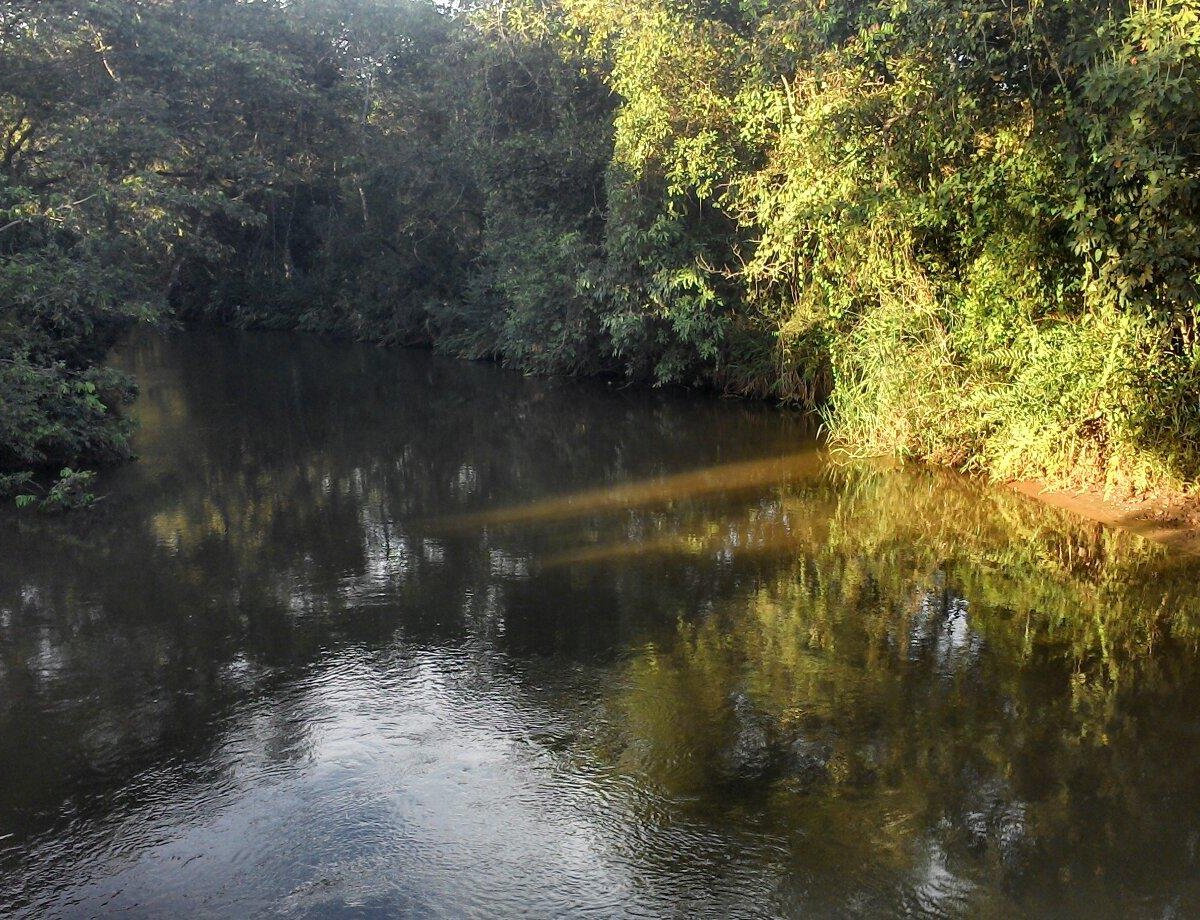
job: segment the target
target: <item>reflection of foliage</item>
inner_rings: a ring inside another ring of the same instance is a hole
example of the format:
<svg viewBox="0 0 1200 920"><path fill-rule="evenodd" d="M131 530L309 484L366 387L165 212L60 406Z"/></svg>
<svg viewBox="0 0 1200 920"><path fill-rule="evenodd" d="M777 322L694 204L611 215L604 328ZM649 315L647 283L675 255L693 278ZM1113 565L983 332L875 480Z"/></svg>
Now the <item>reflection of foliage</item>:
<svg viewBox="0 0 1200 920"><path fill-rule="evenodd" d="M1200 608L1185 561L1161 547L1126 532L1075 520L1003 490L975 493L948 476L915 472L892 476L849 476L831 528L830 542L840 553L887 562L889 572L910 571L914 577L930 579L941 569L968 601L998 618L996 642L1020 625L1024 650L1039 642L1064 646L1080 668L1090 662L1115 680L1124 665L1135 667L1153 654L1155 645L1168 639L1195 644L1200 626Z"/></svg>
<svg viewBox="0 0 1200 920"><path fill-rule="evenodd" d="M1171 716L1200 685L1194 659L1200 600L1194 593L1194 572L1160 548L1133 536L1082 523L1005 491L983 493L943 474L831 469L822 482L781 488L777 497L700 553L693 565L706 565L726 552L760 560L759 576L705 617L680 619L675 635L636 650L611 701L613 733L608 752L621 771L643 776L702 810L733 808L745 795L766 795L772 829L829 836L818 848L869 847L863 861L891 859L891 872L909 866L913 828L928 827L956 872L1018 890L1022 884L1055 885L1081 874L1097 879L1112 840L1078 838L1088 826L1131 827L1131 836L1163 832L1139 823L1138 814L1157 795L1196 796L1158 767L1172 742L1145 729L1145 719L1169 736ZM1040 864L1066 840L1074 841L1066 865ZM684 532L703 532L703 522L683 518ZM1099 802L1086 783L1105 776ZM691 555L683 540L673 550Z"/></svg>
<svg viewBox="0 0 1200 920"><path fill-rule="evenodd" d="M826 597L830 565L845 575L835 583L847 592L838 605L858 603L854 591L870 588L905 598L917 589L950 580L971 603L993 611L999 642L1012 633L1008 626L1021 623L1020 640L1012 649L1028 655L1038 643L1058 647L1079 666L1115 681L1125 663L1134 667L1162 641L1195 642L1200 601L1192 591L1188 566L1166 549L1126 532L1084 522L1005 490L980 490L951 475L929 470L875 470L851 466L827 468L819 477L780 487L774 496L750 504L733 522L711 522L686 507L664 518L646 514L636 540L589 547L557 554L549 560L554 565L661 555L695 556L698 560L775 558L797 553L809 561L782 583L791 592L817 577L811 597ZM565 508L576 506L569 496L558 502ZM805 566L818 566L817 576Z"/></svg>

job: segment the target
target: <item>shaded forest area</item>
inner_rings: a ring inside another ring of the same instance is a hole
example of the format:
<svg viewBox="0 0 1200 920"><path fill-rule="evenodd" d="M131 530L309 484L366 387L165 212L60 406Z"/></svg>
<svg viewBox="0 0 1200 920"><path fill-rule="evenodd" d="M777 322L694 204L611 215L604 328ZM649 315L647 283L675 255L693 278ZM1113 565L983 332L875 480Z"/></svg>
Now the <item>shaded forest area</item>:
<svg viewBox="0 0 1200 920"><path fill-rule="evenodd" d="M0 8L0 492L49 507L86 502L95 467L128 457L130 379L102 366L105 353L133 324L170 318L327 333L499 361L532 373L595 374L765 398L822 411L831 439L850 451L928 460L999 478L1026 477L1117 492L1183 489L1200 475L1200 5L1193 0L624 0L515 0L475 4L377 0L18 0Z"/></svg>

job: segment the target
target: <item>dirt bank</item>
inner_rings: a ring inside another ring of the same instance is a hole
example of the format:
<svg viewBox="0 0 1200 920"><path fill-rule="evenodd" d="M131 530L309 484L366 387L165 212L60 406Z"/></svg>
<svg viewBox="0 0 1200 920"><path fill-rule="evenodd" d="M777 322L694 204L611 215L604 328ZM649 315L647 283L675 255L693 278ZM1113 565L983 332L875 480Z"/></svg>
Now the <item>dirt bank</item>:
<svg viewBox="0 0 1200 920"><path fill-rule="evenodd" d="M1015 490L1052 506L1068 510L1087 518L1128 530L1186 553L1200 555L1200 496L1122 500L1106 499L1098 494L1047 489L1042 483L1035 481L1021 481L1009 484Z"/></svg>

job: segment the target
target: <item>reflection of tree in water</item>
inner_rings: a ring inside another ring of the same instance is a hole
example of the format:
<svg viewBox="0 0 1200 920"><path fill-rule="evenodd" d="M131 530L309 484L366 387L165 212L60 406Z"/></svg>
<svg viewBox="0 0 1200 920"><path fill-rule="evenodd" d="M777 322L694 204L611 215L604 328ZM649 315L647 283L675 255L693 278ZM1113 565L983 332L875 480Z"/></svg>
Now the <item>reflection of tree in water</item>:
<svg viewBox="0 0 1200 920"><path fill-rule="evenodd" d="M1026 896L1199 902L1179 881L1191 873L1200 735L1195 735L1197 598L1187 565L1137 538L1069 520L1062 513L932 472L830 467L798 448L797 430L758 410L529 380L482 368L260 336L230 339L193 336L181 344L146 343L133 356L144 384L142 464L116 474L107 506L71 522L22 518L0 557L0 694L0 775L20 778L0 790L0 817L29 833L52 832L68 796L101 818L115 789L168 761L184 772L204 763L245 699L283 689L341 648L385 648L395 641L472 649L509 675L514 706L550 723L589 720L566 746L631 821L624 844L645 860L668 859L669 847L637 847L637 836L682 820L745 834L754 857L776 869L779 904L876 909L997 908ZM570 679L558 696L536 695L529 661L585 666L603 704L579 712ZM300 757L306 745L304 716L285 708L251 733L261 757Z"/></svg>
<svg viewBox="0 0 1200 920"><path fill-rule="evenodd" d="M615 697L607 757L720 822L736 819L752 799L770 831L797 842L793 856L874 865L890 853L903 898L918 897L917 877L934 852L954 897L983 884L979 897L999 891L1018 899L1032 890L1110 905L1113 896L1195 897L1178 882L1192 876L1194 825L1177 817L1200 813L1196 763L1200 739L1186 737L1200 680L1194 662L1197 600L1187 568L1172 573L1169 555L1130 536L1070 524L1011 495L981 495L933 473L875 474L840 470L829 489L783 489L773 511L757 506L737 531L695 551L686 536L706 531L702 521L685 522L676 550L703 565L736 544L746 556L777 560L750 586L708 616L681 620L674 638L644 647L629 661ZM628 558L646 564L631 546ZM1183 811L1162 811L1167 800Z"/></svg>

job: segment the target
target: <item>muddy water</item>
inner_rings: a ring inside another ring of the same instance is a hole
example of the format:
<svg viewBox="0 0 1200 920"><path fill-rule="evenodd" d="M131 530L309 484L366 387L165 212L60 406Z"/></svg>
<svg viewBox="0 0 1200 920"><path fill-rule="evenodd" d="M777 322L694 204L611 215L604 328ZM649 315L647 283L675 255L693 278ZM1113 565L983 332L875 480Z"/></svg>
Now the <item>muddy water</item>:
<svg viewBox="0 0 1200 920"><path fill-rule="evenodd" d="M138 339L119 358L141 378L139 462L105 476L94 512L57 518L0 516L0 915L21 917L712 916L1193 916L1200 912L1200 572L1194 559L947 474L831 465L803 421L759 406L575 382L530 380L494 368L277 335L192 334Z"/></svg>

